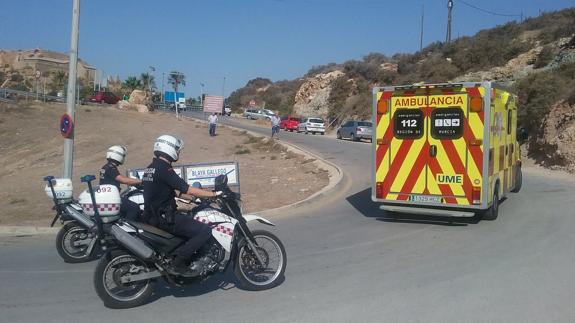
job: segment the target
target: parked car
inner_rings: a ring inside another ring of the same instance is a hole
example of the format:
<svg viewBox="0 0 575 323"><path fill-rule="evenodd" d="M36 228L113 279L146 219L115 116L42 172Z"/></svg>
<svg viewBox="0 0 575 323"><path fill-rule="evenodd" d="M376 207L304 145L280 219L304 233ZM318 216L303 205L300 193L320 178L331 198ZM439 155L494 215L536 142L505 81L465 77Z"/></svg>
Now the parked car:
<svg viewBox="0 0 575 323"><path fill-rule="evenodd" d="M362 139L368 139L372 141L372 122L363 121L351 120L343 124L337 131L337 138L340 139L344 138L348 138L353 141L358 141Z"/></svg>
<svg viewBox="0 0 575 323"><path fill-rule="evenodd" d="M271 120L271 116L275 115L276 114L272 111L267 109L247 109L243 114L244 117L250 119L257 120L255 119Z"/></svg>
<svg viewBox="0 0 575 323"><path fill-rule="evenodd" d="M264 117L264 119L269 120L271 120L271 117L277 115L272 110L266 109L262 109L261 111Z"/></svg>
<svg viewBox="0 0 575 323"><path fill-rule="evenodd" d="M102 104L105 103L110 104L114 104L116 103L121 99L115 95L111 92L103 91L95 91L88 99L89 102L98 103Z"/></svg>
<svg viewBox="0 0 575 323"><path fill-rule="evenodd" d="M326 134L325 133L325 122L320 118L314 117L310 117L312 118L305 118L299 123L297 127L297 131L298 133L303 132L307 133L306 134L311 132L312 134L319 133L322 135Z"/></svg>
<svg viewBox="0 0 575 323"><path fill-rule="evenodd" d="M244 117L248 119L259 119L261 118L261 114L260 109L246 109L243 114L243 118Z"/></svg>
<svg viewBox="0 0 575 323"><path fill-rule="evenodd" d="M287 131L292 131L290 132L296 131L301 119L301 117L297 117L289 115L282 117L280 123L280 128Z"/></svg>

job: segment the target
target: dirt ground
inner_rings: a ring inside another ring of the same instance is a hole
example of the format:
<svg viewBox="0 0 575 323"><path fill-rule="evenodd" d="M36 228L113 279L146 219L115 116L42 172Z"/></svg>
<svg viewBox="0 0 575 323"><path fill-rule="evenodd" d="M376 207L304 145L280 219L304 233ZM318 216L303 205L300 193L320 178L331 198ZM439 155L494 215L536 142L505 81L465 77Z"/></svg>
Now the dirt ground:
<svg viewBox="0 0 575 323"><path fill-rule="evenodd" d="M278 207L304 199L328 184L329 178L327 171L317 168L311 159L287 151L276 142L249 136L243 132L218 127L217 137L210 137L206 125L186 119L178 120L174 116L157 113L144 114L133 111L121 111L112 106L78 106L76 114L76 127L74 170L74 197L86 187L79 182L80 175L96 174L104 163L107 147L116 144L126 145L128 149L127 161L120 168L121 173L130 168L146 167L151 161L153 142L160 134L170 134L183 138L185 145L178 164L227 161L238 161L244 211L251 212ZM30 225L47 226L53 217L52 202L44 193L42 178L47 175L62 175L63 141L58 129L59 118L66 111L63 104L46 104L16 105L0 103L0 225Z"/></svg>

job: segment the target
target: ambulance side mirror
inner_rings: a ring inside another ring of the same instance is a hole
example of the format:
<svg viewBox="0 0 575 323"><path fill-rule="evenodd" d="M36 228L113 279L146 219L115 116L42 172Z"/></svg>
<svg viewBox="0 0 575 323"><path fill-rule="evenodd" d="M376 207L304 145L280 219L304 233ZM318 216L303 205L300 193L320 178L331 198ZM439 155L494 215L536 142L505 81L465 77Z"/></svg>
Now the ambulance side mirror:
<svg viewBox="0 0 575 323"><path fill-rule="evenodd" d="M517 129L517 141L521 144L527 141L529 136L528 131L526 128L522 127Z"/></svg>

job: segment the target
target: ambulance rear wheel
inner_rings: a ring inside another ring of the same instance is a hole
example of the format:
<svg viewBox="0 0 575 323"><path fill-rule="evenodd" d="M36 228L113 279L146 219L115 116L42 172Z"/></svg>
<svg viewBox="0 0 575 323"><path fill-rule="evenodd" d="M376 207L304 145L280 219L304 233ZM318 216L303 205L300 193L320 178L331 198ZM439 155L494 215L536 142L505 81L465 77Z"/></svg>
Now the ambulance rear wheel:
<svg viewBox="0 0 575 323"><path fill-rule="evenodd" d="M483 220L485 220L492 221L497 219L498 215L499 206L499 202L498 187L496 187L493 196L493 202L490 208L485 211L483 215Z"/></svg>
<svg viewBox="0 0 575 323"><path fill-rule="evenodd" d="M516 193L517 193L521 190L522 184L522 172L521 167L517 167L515 178L515 185L511 192Z"/></svg>

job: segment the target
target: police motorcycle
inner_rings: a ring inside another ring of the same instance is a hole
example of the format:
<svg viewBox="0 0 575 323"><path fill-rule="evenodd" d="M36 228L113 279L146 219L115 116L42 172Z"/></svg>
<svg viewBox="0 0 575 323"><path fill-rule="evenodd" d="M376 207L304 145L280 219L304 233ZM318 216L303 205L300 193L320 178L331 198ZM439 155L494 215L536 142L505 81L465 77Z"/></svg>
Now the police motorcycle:
<svg viewBox="0 0 575 323"><path fill-rule="evenodd" d="M86 212L92 212L96 221L98 236L106 253L98 262L94 275L94 283L97 294L108 308L130 308L142 305L148 301L158 280L162 279L171 286L178 287L203 281L217 273L226 271L231 263L235 275L245 289L258 291L275 287L282 282L287 263L286 252L282 242L273 234L264 230L250 230L246 223L254 220L267 225L274 226L270 221L255 215L243 215L239 206L240 196L229 189L226 175L216 177L215 190L224 194L199 205L194 211L188 211L196 220L212 225L212 237L195 254L191 262L201 263L200 269L196 271L189 271L182 274L173 270L172 252L187 240L146 224L122 219L113 212L98 206L108 203L107 199L111 197L100 191L94 191L91 184L95 177L87 174L81 180L87 184L92 206L81 203Z"/></svg>
<svg viewBox="0 0 575 323"><path fill-rule="evenodd" d="M88 215L84 212L80 203L73 199L73 189L72 180L65 178L56 178L53 176L47 176L42 179L47 183L44 189L48 197L52 198L54 203L53 209L57 212L51 223L52 228L58 219L59 219L63 225L59 231L56 238L56 248L58 253L63 260L68 263L78 263L90 261L96 258L100 253L100 249L96 237L96 226L93 217ZM144 206L143 191L134 187L130 187L122 192L120 196L125 196L140 205L142 211ZM86 199L87 193L82 193Z"/></svg>

